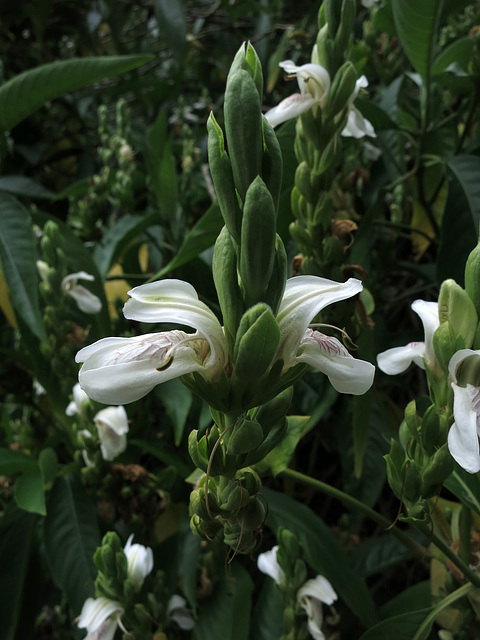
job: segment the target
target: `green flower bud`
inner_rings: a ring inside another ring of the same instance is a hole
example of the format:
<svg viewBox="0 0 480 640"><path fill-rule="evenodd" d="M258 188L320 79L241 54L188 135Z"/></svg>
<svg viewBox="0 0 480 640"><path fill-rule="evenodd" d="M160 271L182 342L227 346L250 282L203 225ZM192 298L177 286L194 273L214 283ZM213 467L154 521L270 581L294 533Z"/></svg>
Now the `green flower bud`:
<svg viewBox="0 0 480 640"><path fill-rule="evenodd" d="M293 574L291 578L291 581L296 589L300 588L307 580L307 569L305 563L302 559L298 558L295 560Z"/></svg>
<svg viewBox="0 0 480 640"><path fill-rule="evenodd" d="M286 284L288 260L284 244L280 236L276 234L275 253L271 276L268 284L263 296L264 302L269 305L274 315L277 315L284 293Z"/></svg>
<svg viewBox="0 0 480 640"><path fill-rule="evenodd" d="M263 115L263 125L264 147L262 166L262 173L263 179L273 199L275 209L277 212L282 183L283 169L283 157L277 137L273 128Z"/></svg>
<svg viewBox="0 0 480 640"><path fill-rule="evenodd" d="M243 287L245 291L245 300L247 308L262 300L262 296L269 282L272 272L275 255L276 237L276 213L272 197L261 177L257 176L246 192L241 231L241 243L239 265L239 271Z"/></svg>
<svg viewBox="0 0 480 640"><path fill-rule="evenodd" d="M230 352L233 352L233 348L235 341L236 332L244 311L242 294L238 284L237 271L237 261L236 252L231 239L229 231L225 225L220 233L216 241L213 257L212 267L214 280L223 317L224 329L227 342Z"/></svg>
<svg viewBox="0 0 480 640"><path fill-rule="evenodd" d="M254 81L256 87L261 101L262 100L263 92L263 76L261 62L254 48L250 42L244 42L238 51L232 63L229 73L229 75L232 75L241 69L248 72Z"/></svg>
<svg viewBox="0 0 480 640"><path fill-rule="evenodd" d="M462 337L455 332L450 322L443 322L436 330L433 336L433 344L436 357L440 365L446 374L448 371L448 367L451 357L459 350L465 348L465 345Z"/></svg>
<svg viewBox="0 0 480 640"><path fill-rule="evenodd" d="M98 597L105 597L112 600L117 600L121 597L121 592L115 578L99 573L95 581L95 591Z"/></svg>
<svg viewBox="0 0 480 640"><path fill-rule="evenodd" d="M384 456L387 466L387 476L389 484L397 498L402 499L402 492L404 479L403 476L403 467L405 459L405 453L401 445L396 440L392 439L391 444L390 453Z"/></svg>
<svg viewBox="0 0 480 640"><path fill-rule="evenodd" d="M324 251L324 262L327 264L340 264L343 262L344 256L343 248L340 239L336 236L330 236L325 239L323 243Z"/></svg>
<svg viewBox="0 0 480 640"><path fill-rule="evenodd" d="M241 219L242 215L239 205L234 183L232 170L230 161L224 147L224 140L223 133L211 112L207 122L208 138L208 156L211 173L217 197L221 212L230 233L238 244L240 242Z"/></svg>
<svg viewBox="0 0 480 640"><path fill-rule="evenodd" d="M274 398L254 411L253 418L261 424L265 436L275 424L286 415L291 403L293 395L293 387L289 387Z"/></svg>
<svg viewBox="0 0 480 640"><path fill-rule="evenodd" d="M325 0L324 5L325 16L326 22L328 26L328 32L330 37L334 38L340 25L340 14L342 6L342 2L338 0Z"/></svg>
<svg viewBox="0 0 480 640"><path fill-rule="evenodd" d="M355 0L343 0L340 13L339 26L335 35L334 50L336 58L342 60L351 36L356 16L356 4ZM338 8L339 3L338 0L328 0L333 3L335 3Z"/></svg>
<svg viewBox="0 0 480 640"><path fill-rule="evenodd" d="M242 418L237 421L237 422L228 439L227 452L228 455L238 455L250 452L251 451L260 445L263 439L263 430L259 423L253 420Z"/></svg>
<svg viewBox="0 0 480 640"><path fill-rule="evenodd" d="M289 231L291 236L303 253L307 253L312 244L312 239L308 230L303 227L298 221L290 223L289 227Z"/></svg>
<svg viewBox="0 0 480 640"><path fill-rule="evenodd" d="M126 579L128 574L127 569L127 559L125 554L123 550L116 552L115 557L115 570L116 568L115 574L117 579L120 584Z"/></svg>
<svg viewBox="0 0 480 640"><path fill-rule="evenodd" d="M250 503L243 511L241 518L241 522L245 531L255 531L261 527L265 521L267 513L266 510L266 505L264 502L257 498Z"/></svg>
<svg viewBox="0 0 480 640"><path fill-rule="evenodd" d="M330 72L333 65L333 44L328 34L329 28L328 22L320 26L316 41L316 63L324 67Z"/></svg>
<svg viewBox="0 0 480 640"><path fill-rule="evenodd" d="M192 430L189 435L188 442L188 448L189 454L195 466L205 472L207 471L208 461L206 438L204 437L199 441L197 440L198 434L198 430Z"/></svg>
<svg viewBox="0 0 480 640"><path fill-rule="evenodd" d="M230 519L237 515L240 509L248 500L249 496L243 490L240 484L234 481L230 481L225 488L219 495L220 508L223 512L222 516L225 518Z"/></svg>
<svg viewBox="0 0 480 640"><path fill-rule="evenodd" d="M407 425L409 431L411 435L416 439L418 434L418 429L420 422L418 415L417 416L416 403L414 399L407 406L404 413L405 417L405 421Z"/></svg>
<svg viewBox="0 0 480 640"><path fill-rule="evenodd" d="M430 456L442 443L440 440L440 420L437 408L435 405L431 405L426 411L422 419L421 429L422 443L426 453Z"/></svg>
<svg viewBox="0 0 480 640"><path fill-rule="evenodd" d="M261 487L261 482L260 478L253 468L247 467L240 470L236 472L235 478L240 481L245 490L247 491L249 496L254 496L260 491Z"/></svg>
<svg viewBox="0 0 480 640"><path fill-rule="evenodd" d="M465 291L454 280L450 279L443 282L440 290L438 302L439 314L440 323L448 322L451 326L454 333L463 337L465 348L470 348L473 342L478 322L478 317L475 309L475 305Z"/></svg>
<svg viewBox="0 0 480 640"><path fill-rule="evenodd" d="M313 223L315 227L321 226L324 232L331 226L331 222L333 215L333 201L331 195L325 191L320 196L315 207L313 215Z"/></svg>
<svg viewBox="0 0 480 640"><path fill-rule="evenodd" d="M240 69L236 73L229 75L226 88L224 109L225 127L230 158L235 186L244 203L248 188L257 176L261 175L263 154L262 118L260 98L254 81L247 71Z"/></svg>
<svg viewBox="0 0 480 640"><path fill-rule="evenodd" d="M465 270L465 289L467 294L473 303L478 316L480 317L480 242L470 254L467 260Z"/></svg>
<svg viewBox="0 0 480 640"><path fill-rule="evenodd" d="M437 493L441 486L450 475L453 470L453 459L448 449L447 442L436 451L424 469L422 475L422 495L426 498L431 497Z"/></svg>
<svg viewBox="0 0 480 640"><path fill-rule="evenodd" d="M415 503L421 495L421 477L416 462L413 460L406 460L403 469L404 478L403 497L407 502Z"/></svg>
<svg viewBox="0 0 480 640"><path fill-rule="evenodd" d="M292 211L295 217L300 220L304 222L308 222L310 218L309 213L309 207L307 202L305 198L301 194L298 188L294 186L291 193L291 205Z"/></svg>
<svg viewBox="0 0 480 640"><path fill-rule="evenodd" d="M302 161L298 166L295 173L295 185L300 193L308 202L313 203L314 201L314 195L311 184L310 179L310 169L306 161Z"/></svg>
<svg viewBox="0 0 480 640"><path fill-rule="evenodd" d="M348 108L350 99L355 89L357 74L355 69L351 62L345 62L340 68L335 75L328 96L328 100L325 109L325 117L332 118L343 110Z"/></svg>

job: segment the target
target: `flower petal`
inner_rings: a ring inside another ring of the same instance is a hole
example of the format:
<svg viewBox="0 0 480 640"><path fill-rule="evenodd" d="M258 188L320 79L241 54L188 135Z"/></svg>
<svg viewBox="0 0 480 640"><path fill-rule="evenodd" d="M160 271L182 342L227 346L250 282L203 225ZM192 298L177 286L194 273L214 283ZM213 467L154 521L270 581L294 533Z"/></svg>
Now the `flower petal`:
<svg viewBox="0 0 480 640"><path fill-rule="evenodd" d="M113 614L117 612L121 615L125 612L122 606L119 602L111 600L105 597L100 597L95 599L89 598L85 601L77 624L78 628L85 628L90 632L92 632L99 628L102 623Z"/></svg>
<svg viewBox="0 0 480 640"><path fill-rule="evenodd" d="M452 387L454 391L454 407L453 407L455 422L451 427L448 434L448 447L451 454L458 464L468 472L473 473L480 471L480 453L477 424L477 412L475 408L480 401L480 389L468 384L465 389L452 382Z"/></svg>
<svg viewBox="0 0 480 640"><path fill-rule="evenodd" d="M265 113L266 118L272 127L275 127L290 119L294 118L311 109L316 103L316 101L314 97L308 94L300 94L296 93L283 100L276 106Z"/></svg>
<svg viewBox="0 0 480 640"><path fill-rule="evenodd" d="M287 280L285 292L277 315L281 336L279 352L279 357L285 358L285 368L294 365L298 348L310 322L322 309L331 304L354 296L362 290L363 286L359 280L351 278L346 283L340 283L315 276L306 275L293 277Z"/></svg>
<svg viewBox="0 0 480 640"><path fill-rule="evenodd" d="M456 374L458 366L462 361L468 357L472 356L476 356L480 355L480 351L476 351L471 349L463 349L456 352L452 357L449 362L449 373L454 382L457 382L457 376Z"/></svg>
<svg viewBox="0 0 480 640"><path fill-rule="evenodd" d="M284 581L285 577L284 573L278 563L277 558L278 545L275 545L272 549L260 554L257 559L257 566L260 571L274 580L278 584Z"/></svg>
<svg viewBox="0 0 480 640"><path fill-rule="evenodd" d="M124 316L128 319L151 323L170 322L190 326L200 332L210 344L212 362L217 358L223 362L228 360L228 351L222 327L216 316L205 304L198 300L198 296L193 286L186 282L174 279L170 279L150 283L136 287L128 292L131 297L125 304L123 310Z"/></svg>
<svg viewBox="0 0 480 640"><path fill-rule="evenodd" d="M297 600L299 601L304 597L310 597L318 600L327 605L331 605L336 601L338 597L336 593L328 579L321 575L317 575L314 579L308 580L299 590L297 594Z"/></svg>
<svg viewBox="0 0 480 640"><path fill-rule="evenodd" d="M363 138L365 136L376 137L375 131L370 121L366 119L356 107L352 106L349 111L347 123L341 133L342 136L347 137L353 137L357 139Z"/></svg>
<svg viewBox="0 0 480 640"><path fill-rule="evenodd" d="M296 75L301 94L305 95L310 94L314 99L317 104L321 103L327 95L330 89L330 76L327 70L322 66L317 64L309 63L300 66L296 66L291 60L286 60L279 63L279 65L287 74Z"/></svg>
<svg viewBox="0 0 480 640"><path fill-rule="evenodd" d="M76 361L84 363L79 374L79 382L90 398L105 404L125 404L140 399L152 390L156 385L176 377L204 369L205 365L199 359L190 342L181 343L191 337L183 331L170 331L129 338L105 338L80 350L76 356ZM198 342L203 342L200 337Z"/></svg>
<svg viewBox="0 0 480 640"><path fill-rule="evenodd" d="M80 311L89 314L99 313L102 307L102 303L100 299L84 287L79 284L71 289L68 293L75 301Z"/></svg>
<svg viewBox="0 0 480 640"><path fill-rule="evenodd" d="M127 558L127 565L128 577L132 579L135 584L137 589L139 589L143 583L146 576L150 574L153 569L154 564L153 559L153 552L151 548L138 544L132 544L133 533L128 539L124 549L124 552Z"/></svg>
<svg viewBox="0 0 480 640"><path fill-rule="evenodd" d="M193 630L195 623L192 613L187 607L187 603L185 599L175 593L170 599L167 606L167 616L171 619L183 630Z"/></svg>
<svg viewBox="0 0 480 640"><path fill-rule="evenodd" d="M104 460L111 461L126 449L127 442L126 435L129 429L127 415L123 406L112 406L98 412L94 418L94 421L97 428L101 444L101 452Z"/></svg>
<svg viewBox="0 0 480 640"><path fill-rule="evenodd" d="M356 395L362 395L370 388L373 383L375 367L369 362L353 358L342 344L335 338L308 329L300 345L300 349L296 361L304 362L326 374L333 387L340 393L348 393Z"/></svg>
<svg viewBox="0 0 480 640"><path fill-rule="evenodd" d="M396 375L406 371L412 362L424 369L423 358L426 352L425 342L412 342L405 346L392 348L377 355L377 363L379 368L385 373L389 375Z"/></svg>
<svg viewBox="0 0 480 640"><path fill-rule="evenodd" d="M433 336L435 332L440 325L438 310L438 302L428 302L420 299L414 301L411 306L412 310L420 317L424 328L425 340L425 359L430 368L436 361L436 357L433 345Z"/></svg>

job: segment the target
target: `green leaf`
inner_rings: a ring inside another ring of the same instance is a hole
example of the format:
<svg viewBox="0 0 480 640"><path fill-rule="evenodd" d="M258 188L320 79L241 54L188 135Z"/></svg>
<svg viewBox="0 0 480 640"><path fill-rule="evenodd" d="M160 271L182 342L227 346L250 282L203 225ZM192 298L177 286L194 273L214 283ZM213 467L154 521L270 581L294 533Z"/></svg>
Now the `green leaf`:
<svg viewBox="0 0 480 640"><path fill-rule="evenodd" d="M355 101L355 105L360 111L372 124L376 132L395 129L394 130L398 129L398 126L381 107L372 101L358 96Z"/></svg>
<svg viewBox="0 0 480 640"><path fill-rule="evenodd" d="M444 49L437 57L432 68L432 76L435 76L445 72L450 65L454 64L456 65L466 72L468 71L468 66L471 60L474 42L472 37L468 36L456 40Z"/></svg>
<svg viewBox="0 0 480 640"><path fill-rule="evenodd" d="M96 264L103 280L114 262L129 243L146 229L151 226L158 223L157 214L152 214L145 216L136 216L128 214L121 217L105 234L100 242L96 244L93 255Z"/></svg>
<svg viewBox="0 0 480 640"><path fill-rule="evenodd" d="M218 205L215 201L204 214L197 223L187 234L176 256L154 276L148 281L153 281L163 277L170 272L184 265L192 260L205 250L213 246L223 226L223 219Z"/></svg>
<svg viewBox="0 0 480 640"><path fill-rule="evenodd" d="M19 509L15 505L11 504L4 514L0 522L0 591L1 595L0 602L0 617L2 628L2 640L14 640L22 606L22 598L25 588L33 541L34 541L37 517Z"/></svg>
<svg viewBox="0 0 480 640"><path fill-rule="evenodd" d="M165 408L167 414L172 421L174 429L174 440L175 446L179 446L181 442L186 422L192 403L192 393L177 379L172 379L158 386L157 391Z"/></svg>
<svg viewBox="0 0 480 640"><path fill-rule="evenodd" d="M91 57L54 62L28 70L14 77L0 87L0 131L8 131L47 102L56 98L68 92L78 89L94 82L129 71L151 60L154 56L146 55Z"/></svg>
<svg viewBox="0 0 480 640"><path fill-rule="evenodd" d="M10 476L17 473L27 472L31 472L38 466L36 461L34 459L20 451L2 448L0 451L0 475Z"/></svg>
<svg viewBox="0 0 480 640"><path fill-rule="evenodd" d="M367 630L360 638L360 640L384 640L387 638L393 638L396 640L412 640L415 634L418 630L420 626L431 611L431 609L423 609L416 611L410 612L398 615L383 621Z"/></svg>
<svg viewBox="0 0 480 640"><path fill-rule="evenodd" d="M430 607L431 603L431 591L432 589L430 580L424 580L406 589L382 606L381 611L382 617L387 618L392 617L396 615Z"/></svg>
<svg viewBox="0 0 480 640"><path fill-rule="evenodd" d="M283 629L283 613L284 607L279 589L275 583L271 578L268 577L264 580L263 585L255 604L252 620L251 638L255 638L255 640L270 640L282 637Z"/></svg>
<svg viewBox="0 0 480 640"><path fill-rule="evenodd" d="M349 558L340 543L326 524L307 507L277 492L263 488L262 490L268 505L267 525L275 532L281 526L286 528L298 536L304 552L305 561L318 573L325 576L331 583L339 596L367 628L376 623L378 618L372 598L364 581L350 566Z"/></svg>
<svg viewBox="0 0 480 640"><path fill-rule="evenodd" d="M443 0L392 0L393 15L398 35L407 56L416 71L421 75L424 80L428 79L432 63L439 19L442 11Z"/></svg>
<svg viewBox="0 0 480 640"><path fill-rule="evenodd" d="M480 158L472 155L461 155L449 159L446 164L449 187L448 195L442 222L440 245L437 262L437 273L439 282L452 277L458 284L463 285L465 264L469 254L476 245L479 233L480 201L480 182L478 178L480 174Z"/></svg>
<svg viewBox="0 0 480 640"><path fill-rule="evenodd" d="M305 427L310 420L310 416L288 416L287 421L288 425L286 434L280 444L275 447L264 459L261 463L262 470L266 467L275 476L282 472L287 468L294 453L296 447L299 441L305 432Z"/></svg>
<svg viewBox="0 0 480 640"><path fill-rule="evenodd" d="M4 191L27 198L38 199L51 200L55 198L56 194L52 191L46 188L34 180L26 176L20 175L10 175L6 176L0 177L0 190Z"/></svg>
<svg viewBox="0 0 480 640"><path fill-rule="evenodd" d="M21 475L15 482L15 500L18 506L26 511L42 515L46 515L46 511L44 485L44 478L42 469L37 464L36 468Z"/></svg>
<svg viewBox="0 0 480 640"><path fill-rule="evenodd" d="M161 461L166 465L174 466L182 477L187 477L192 471L193 465L191 466L187 465L181 458L174 453L166 450L164 445L159 443L154 443L140 439L129 439L128 442L129 446L134 446L152 455Z"/></svg>
<svg viewBox="0 0 480 640"><path fill-rule="evenodd" d="M192 610L195 611L197 604L197 582L198 578L197 571L197 563L201 548L201 540L191 532L189 521L187 517L182 524L182 533L184 533L184 537L180 562L179 571L182 583L182 590Z"/></svg>
<svg viewBox="0 0 480 640"><path fill-rule="evenodd" d="M455 469L449 477L444 483L445 488L452 493L467 507L474 510L476 514L480 516L480 479L478 474L470 474L455 463Z"/></svg>
<svg viewBox="0 0 480 640"><path fill-rule="evenodd" d="M183 0L155 0L155 13L159 30L165 39L169 47L178 55L182 57L186 50L187 44L186 36L187 32L185 8Z"/></svg>
<svg viewBox="0 0 480 640"><path fill-rule="evenodd" d="M192 640L210 640L214 639L229 640L248 640L253 583L247 571L235 561L231 566L231 573L227 576L223 570L220 573L220 580L216 587L213 597L203 602L193 631Z"/></svg>
<svg viewBox="0 0 480 640"><path fill-rule="evenodd" d="M405 545L392 535L384 535L384 536L372 538L353 548L351 552L351 558L352 566L358 575L366 578L377 573L383 572L387 568L412 558L412 552Z"/></svg>
<svg viewBox="0 0 480 640"><path fill-rule="evenodd" d="M31 331L42 341L47 338L42 324L38 291L38 279L36 270L34 237L32 233L30 216L26 208L15 198L4 192L0 192L0 260L4 277L9 290L12 303L16 311L22 318Z"/></svg>
<svg viewBox="0 0 480 640"><path fill-rule="evenodd" d="M79 480L73 477L60 477L55 483L50 493L44 531L46 552L54 580L65 593L75 615L78 615L86 598L94 595L94 582L97 572L93 560L94 552L100 544L100 535L95 507Z"/></svg>

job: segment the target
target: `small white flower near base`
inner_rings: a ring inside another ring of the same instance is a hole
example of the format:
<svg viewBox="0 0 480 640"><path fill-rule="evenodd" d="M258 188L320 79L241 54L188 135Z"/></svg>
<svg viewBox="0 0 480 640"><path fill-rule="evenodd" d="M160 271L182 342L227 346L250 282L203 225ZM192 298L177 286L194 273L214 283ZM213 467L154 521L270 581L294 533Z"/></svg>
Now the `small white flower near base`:
<svg viewBox="0 0 480 640"><path fill-rule="evenodd" d="M196 624L190 609L188 609L186 600L182 597L176 594L169 599L167 610L167 616L172 620L183 630L192 630Z"/></svg>
<svg viewBox="0 0 480 640"><path fill-rule="evenodd" d="M84 603L77 625L81 629L86 629L88 633L83 640L113 640L117 628L120 624L120 619L124 612L122 605L118 602L104 597L94 599L89 597Z"/></svg>
<svg viewBox="0 0 480 640"><path fill-rule="evenodd" d="M63 294L71 296L75 301L79 309L83 312L89 314L93 314L97 313L101 310L102 306L101 300L82 285L78 284L78 280L90 281L94 281L94 276L82 271L67 276L63 278L61 286Z"/></svg>
<svg viewBox="0 0 480 640"><path fill-rule="evenodd" d="M323 624L323 613L322 604L332 605L337 599L337 595L329 581L323 576L317 575L315 579L309 580L297 591L297 601L303 607L307 614L308 618L308 628L311 635L315 640L326 640L321 628Z"/></svg>
<svg viewBox="0 0 480 640"><path fill-rule="evenodd" d="M376 135L372 124L361 113L353 104L361 88L365 88L369 85L366 76L361 76L356 82L355 88L348 102L349 110L347 123L341 133L342 136L349 137L353 137L359 139L365 136L376 137Z"/></svg>
<svg viewBox="0 0 480 640"><path fill-rule="evenodd" d="M104 460L111 461L126 449L127 441L126 435L129 429L128 422L128 418L124 406L112 406L98 412L94 418L94 422L97 428L101 444L100 447Z"/></svg>
<svg viewBox="0 0 480 640"><path fill-rule="evenodd" d="M72 390L73 399L68 405L65 412L67 416L73 416L77 414L84 416L85 414L85 409L88 405L90 403L90 399L83 389L81 388L79 383L76 383Z"/></svg>
<svg viewBox="0 0 480 640"><path fill-rule="evenodd" d="M124 552L127 558L127 570L128 576L134 583L138 591L140 589L146 576L150 574L153 569L153 553L151 548L138 544L132 544L134 535L131 534L124 548Z"/></svg>
<svg viewBox="0 0 480 640"><path fill-rule="evenodd" d="M281 584L285 579L284 573L277 560L278 545L275 545L272 549L259 555L257 559L257 566L260 571L274 580L277 585Z"/></svg>

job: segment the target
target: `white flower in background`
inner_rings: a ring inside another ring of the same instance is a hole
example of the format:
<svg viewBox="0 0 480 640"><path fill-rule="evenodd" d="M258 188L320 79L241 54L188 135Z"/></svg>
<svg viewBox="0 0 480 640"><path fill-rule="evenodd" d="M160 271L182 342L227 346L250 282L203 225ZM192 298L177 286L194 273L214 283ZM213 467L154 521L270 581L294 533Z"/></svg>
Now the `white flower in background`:
<svg viewBox="0 0 480 640"><path fill-rule="evenodd" d="M361 113L353 104L361 88L364 88L368 86L368 81L366 77L362 75L356 82L354 91L350 97L348 103L349 111L347 123L340 135L347 137L361 138L365 136L376 137L376 136L373 126Z"/></svg>
<svg viewBox="0 0 480 640"><path fill-rule="evenodd" d="M140 589L146 576L150 574L153 569L153 553L151 548L138 544L132 544L134 535L131 534L126 543L124 550L127 560L127 570L128 576L134 583L137 590Z"/></svg>
<svg viewBox="0 0 480 640"><path fill-rule="evenodd" d="M329 581L323 576L317 575L315 579L309 580L297 591L297 601L306 611L308 618L308 628L311 635L315 640L326 640L321 628L323 623L323 615L322 604L332 605L337 599L337 595Z"/></svg>
<svg viewBox="0 0 480 640"><path fill-rule="evenodd" d="M90 399L80 386L80 384L76 382L72 390L73 399L68 405L65 412L67 416L72 416L78 414L84 417L86 408L90 402Z"/></svg>
<svg viewBox="0 0 480 640"><path fill-rule="evenodd" d="M195 290L190 284L179 280L170 279L139 286L129 292L131 299L126 302L123 310L125 318L150 323L170 322L187 325L197 329L196 333L192 334L177 330L146 334L131 338L112 337L103 339L80 350L76 356L76 361L84 363L79 374L79 381L90 397L105 404L125 404L142 398L158 384L195 371L207 378L213 377L222 371L228 360L228 351L222 327L213 312L199 300Z"/></svg>
<svg viewBox="0 0 480 640"><path fill-rule="evenodd" d="M312 108L319 106L323 107L330 88L330 77L328 71L320 65L311 63L297 66L290 59L279 63L286 73L290 75L296 76L300 92L292 95L282 101L275 107L269 110L265 115L270 124L274 127L286 121L299 115Z"/></svg>
<svg viewBox="0 0 480 640"><path fill-rule="evenodd" d="M94 422L97 428L101 445L100 446L101 452L104 460L111 461L125 450L127 442L126 435L129 429L128 422L128 418L124 406L111 406L98 412L94 418Z"/></svg>
<svg viewBox="0 0 480 640"><path fill-rule="evenodd" d="M378 1L379 0L361 0L361 4L366 8L370 8L375 5Z"/></svg>
<svg viewBox="0 0 480 640"><path fill-rule="evenodd" d="M277 316L281 334L278 358L284 358L284 371L299 363L305 363L327 375L331 384L338 392L359 395L364 393L372 386L375 368L371 363L353 358L339 340L307 327L315 316L328 305L350 298L360 292L363 287L359 280L351 278L344 284L315 276L306 276L293 277L287 281L285 292Z"/></svg>
<svg viewBox="0 0 480 640"><path fill-rule="evenodd" d="M167 606L167 617L174 621L182 630L191 630L194 628L195 622L190 609L188 609L186 600L175 593L170 599Z"/></svg>
<svg viewBox="0 0 480 640"><path fill-rule="evenodd" d="M124 317L144 322L171 322L188 325L198 330L192 334L176 330L143 335L132 338L105 338L77 352L76 361L84 363L79 374L80 385L93 400L109 404L116 404L132 402L144 396L159 383L196 371L209 381L222 372L229 360L228 349L222 327L213 312L199 300L194 288L188 283L178 280L165 280L137 287L128 293L132 296L124 306ZM372 364L353 358L338 340L308 328L309 323L327 305L350 297L362 291L362 283L353 278L342 284L314 276L298 276L288 280L277 318L279 324L281 339L276 359L284 358L283 372L299 363L306 363L326 374L336 390L343 393L362 394L372 385L375 368Z"/></svg>
<svg viewBox="0 0 480 640"><path fill-rule="evenodd" d="M62 280L61 288L64 295L70 295L75 301L79 309L83 312L89 314L94 314L99 312L102 308L102 304L99 298L83 286L79 284L77 280L94 281L94 276L82 271L68 275Z"/></svg>
<svg viewBox="0 0 480 640"><path fill-rule="evenodd" d="M409 366L413 362L423 369L425 369L425 363L430 370L436 367L437 361L433 346L433 336L436 330L440 325L437 302L428 302L421 300L417 300L412 303L411 307L419 316L422 322L424 329L425 337L423 342L413 342L401 347L396 347L381 353L377 356L378 367L385 373L389 375L395 375L404 372Z"/></svg>
<svg viewBox="0 0 480 640"><path fill-rule="evenodd" d="M452 456L460 466L470 473L477 473L480 469L480 448L479 444L480 426L480 387L469 384L465 386L459 386L457 378L459 368L467 358L473 357L477 359L480 358L480 352L469 349L463 349L454 354L449 363L449 373L452 380L451 384L454 394L453 412L455 421L450 428L447 441L449 450Z"/></svg>
<svg viewBox="0 0 480 640"><path fill-rule="evenodd" d="M88 633L83 640L113 640L117 627L121 624L120 619L124 612L122 605L118 602L104 597L94 599L89 597L84 603L77 625L81 629L85 628Z"/></svg>
<svg viewBox="0 0 480 640"><path fill-rule="evenodd" d="M257 566L260 571L274 580L277 585L281 584L285 579L284 573L277 560L278 545L275 545L272 549L259 555L257 559Z"/></svg>

